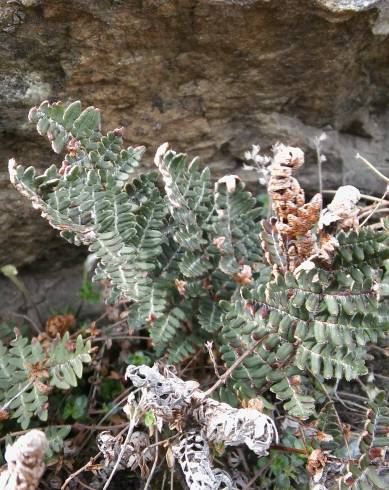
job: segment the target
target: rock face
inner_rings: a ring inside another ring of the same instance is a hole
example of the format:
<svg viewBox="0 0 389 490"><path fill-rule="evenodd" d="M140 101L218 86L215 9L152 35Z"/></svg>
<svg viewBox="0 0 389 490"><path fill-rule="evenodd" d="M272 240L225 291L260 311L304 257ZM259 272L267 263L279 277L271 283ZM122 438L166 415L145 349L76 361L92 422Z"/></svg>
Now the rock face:
<svg viewBox="0 0 389 490"><path fill-rule="evenodd" d="M168 140L173 148L201 156L217 173L242 173L243 153L253 144L259 144L266 152L276 140L306 149L308 163L302 173L302 182L312 193L318 187L313 138L325 130L329 137L323 148L328 159L323 168L326 188L348 183L359 186L362 191L379 194L384 185L354 158L358 151L384 172L389 172L389 112L387 108L389 81L389 8L387 0L119 0L2 0L0 8L0 265L12 263L18 266L46 257L61 262L71 251L9 185L6 167L7 158L14 157L21 163L44 167L56 160L48 146L27 123L28 108L44 99L82 100L86 105L94 104L102 109L106 129L125 126L125 136L130 143L147 145L146 164L151 166L153 154L160 143ZM245 179L255 181L256 175L246 173Z"/></svg>
<svg viewBox="0 0 389 490"><path fill-rule="evenodd" d="M29 293L29 298L24 297L20 290L4 276L0 274L0 335L5 335L4 325L26 324L31 330L31 322L42 329L48 317L54 315L64 313L77 313L78 320L82 322L88 319L96 319L101 313L103 307L99 304L92 304L88 302L81 302L80 293L83 277L83 266L79 264L71 267L63 267L59 270L52 270L43 272L39 270L25 270L18 278L22 280L25 287Z"/></svg>

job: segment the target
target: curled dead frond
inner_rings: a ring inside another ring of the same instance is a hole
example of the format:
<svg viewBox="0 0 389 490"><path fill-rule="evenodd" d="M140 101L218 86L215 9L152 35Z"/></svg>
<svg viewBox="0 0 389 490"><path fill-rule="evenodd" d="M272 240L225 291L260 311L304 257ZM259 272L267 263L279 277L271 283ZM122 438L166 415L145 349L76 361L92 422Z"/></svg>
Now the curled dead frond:
<svg viewBox="0 0 389 490"><path fill-rule="evenodd" d="M33 490L38 489L39 481L45 470L45 465L43 461L45 453L48 448L48 442L46 436L42 431L33 429L17 439L12 445L7 447L5 454L5 459L8 465L7 470L0 475L0 488L6 490Z"/></svg>
<svg viewBox="0 0 389 490"><path fill-rule="evenodd" d="M297 180L292 175L293 171L302 166L304 162L304 153L299 148L289 147L278 143L273 149L274 153L273 159L270 167L271 175L268 190L273 203L273 209L280 223L286 223L289 215L295 215L298 208L305 204L305 199L304 192Z"/></svg>
<svg viewBox="0 0 389 490"><path fill-rule="evenodd" d="M183 381L174 374L173 368L160 368L164 371L161 375L156 365L152 368L145 365L137 366L131 365L127 367L126 375L136 387L141 387L145 397L144 406L148 409L152 409L157 417L159 417L165 421L172 422L184 416L191 402L193 396L199 385L196 381ZM132 403L131 399L128 403Z"/></svg>
<svg viewBox="0 0 389 490"><path fill-rule="evenodd" d="M128 469L134 470L138 468L141 470L141 474L143 478L148 475L148 464L153 460L154 454L153 448L147 448L150 444L150 440L147 434L141 431L136 431L131 434L128 442L125 447L117 469L119 470ZM103 455L105 462L105 470L112 470L116 463L123 448L123 441L119 440L108 431L104 431L99 434L97 438L97 444L99 449Z"/></svg>
<svg viewBox="0 0 389 490"><path fill-rule="evenodd" d="M356 228L358 225L358 217L359 209L357 205L361 196L359 190L353 186L349 185L342 186L337 190L331 203L325 208L321 214L318 226L320 230L330 226L331 224L336 223L342 229Z"/></svg>
<svg viewBox="0 0 389 490"><path fill-rule="evenodd" d="M306 203L304 192L296 178L291 174L304 164L304 154L299 148L289 147L279 144L273 148L274 154L270 168L271 175L268 187L269 194L272 200L273 211L275 216L269 220L264 221L261 237L266 259L272 265L283 271L293 271L297 273L301 270L311 270L318 264L328 267L331 263L338 245L335 235L339 230L349 230L358 227L358 215L359 209L357 205L360 198L359 190L352 186L344 186L339 188L330 204L322 210L322 194L315 194L311 200Z"/></svg>
<svg viewBox="0 0 389 490"><path fill-rule="evenodd" d="M151 368L145 365L139 366L130 365L127 369L126 376L133 384L141 389L143 400L143 407L145 411L151 409L161 424L165 422L172 428L179 430L183 434L172 450L180 464L190 489L195 490L211 489L216 490L222 483L228 488L233 488L230 477L223 473L217 473L211 466L208 444L222 444L226 446L238 446L245 445L259 456L265 455L273 440L278 440L277 432L274 423L271 418L254 408L237 409L208 397L204 392L198 389L198 383L193 381L182 381L169 366L155 365ZM133 404L133 398L129 398L128 404Z"/></svg>
<svg viewBox="0 0 389 490"><path fill-rule="evenodd" d="M254 409L249 408L245 409L236 409L225 403L221 403L211 399L205 399L203 403L193 412L194 418L198 421L207 440L214 443L222 443L226 446L238 446L244 444L259 456L267 454L266 452L276 435L276 430L273 422L270 418Z"/></svg>
<svg viewBox="0 0 389 490"><path fill-rule="evenodd" d="M223 483L225 489L233 489L233 484L231 479L227 473L212 467L208 442L199 434L194 431L190 431L181 436L177 444L173 445L173 453L179 464L184 475L186 483L191 490L218 490Z"/></svg>
<svg viewBox="0 0 389 490"><path fill-rule="evenodd" d="M346 185L339 188L330 204L322 210L318 221L317 242L315 251L310 257L305 256L305 260L295 269L296 274L301 270L310 270L314 268L316 264L327 266L331 265L335 252L338 248L339 244L335 234L341 230L345 230L356 229L359 223L358 218L359 208L357 204L360 198L360 193L358 189L350 185Z"/></svg>
<svg viewBox="0 0 389 490"><path fill-rule="evenodd" d="M58 334L62 337L68 330L76 324L76 320L73 314L67 314L65 315L56 315L52 316L47 320L45 328L47 334L51 337L55 338Z"/></svg>
<svg viewBox="0 0 389 490"><path fill-rule="evenodd" d="M315 240L311 231L319 219L322 203L321 194L317 194L306 204L304 192L297 179L293 177L292 173L304 164L304 153L299 148L289 147L279 144L274 147L274 155L270 168L271 176L268 189L276 219L274 225L278 238L278 245L281 252L287 259L289 269L293 270L315 251Z"/></svg>

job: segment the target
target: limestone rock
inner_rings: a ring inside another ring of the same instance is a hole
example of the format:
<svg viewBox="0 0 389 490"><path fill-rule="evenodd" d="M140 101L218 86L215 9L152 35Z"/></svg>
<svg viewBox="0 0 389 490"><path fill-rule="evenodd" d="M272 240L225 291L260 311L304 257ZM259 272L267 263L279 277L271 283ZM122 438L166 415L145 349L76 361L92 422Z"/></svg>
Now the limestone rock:
<svg viewBox="0 0 389 490"><path fill-rule="evenodd" d="M8 184L6 163L11 156L21 163L45 167L58 160L50 153L48 144L27 124L28 108L46 98L71 100L80 99L87 105L94 104L102 110L106 129L124 126L127 142L149 147L144 161L151 166L156 148L166 140L177 150L198 154L213 167L217 178L224 174L242 174L243 153L254 143L266 151L277 141L305 149L307 164L301 175L302 184L312 192L317 190L317 176L312 138L325 130L329 137L324 146L327 161L323 168L326 188L350 183L367 192L380 193L381 183L353 157L357 151L388 173L389 137L389 113L387 109L389 77L388 1L360 0L184 0L177 2L161 0L8 0L0 3L0 264L11 263L20 266L43 256L60 261L71 251L16 192ZM256 182L255 174L246 173L244 178Z"/></svg>

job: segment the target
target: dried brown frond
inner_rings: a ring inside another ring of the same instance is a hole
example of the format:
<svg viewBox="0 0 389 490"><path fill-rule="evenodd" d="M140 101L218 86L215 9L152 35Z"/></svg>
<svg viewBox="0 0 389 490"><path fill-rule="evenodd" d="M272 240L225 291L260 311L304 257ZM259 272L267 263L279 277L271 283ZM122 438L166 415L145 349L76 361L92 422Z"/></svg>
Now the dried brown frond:
<svg viewBox="0 0 389 490"><path fill-rule="evenodd" d="M244 285L249 284L252 280L252 270L250 266L245 264L240 272L233 275L234 281L239 284Z"/></svg>
<svg viewBox="0 0 389 490"><path fill-rule="evenodd" d="M62 337L71 327L75 326L76 322L74 315L70 314L65 315L56 315L51 317L47 320L45 330L48 335L53 338L57 336L58 334Z"/></svg>
<svg viewBox="0 0 389 490"><path fill-rule="evenodd" d="M176 279L175 280L175 285L180 295L184 296L185 294L186 289L187 285L187 281Z"/></svg>
<svg viewBox="0 0 389 490"><path fill-rule="evenodd" d="M325 453L323 453L320 449L316 449L311 452L311 453L308 459L307 466L307 470L309 474L314 475L320 475L322 474L327 461L327 457Z"/></svg>
<svg viewBox="0 0 389 490"><path fill-rule="evenodd" d="M279 144L274 147L274 155L270 168L271 176L268 188L275 217L270 220L265 221L263 226L265 233L273 239L269 242L261 236L266 259L272 265L297 272L302 269L306 270L313 269L315 262L325 267L331 265L335 251L338 245L335 235L339 229L357 228L359 209L357 205L360 195L359 190L352 186L344 186L339 188L332 202L322 211L322 196L318 193L306 204L304 192L296 178L292 176L293 172L304 164L304 154L300 149Z"/></svg>

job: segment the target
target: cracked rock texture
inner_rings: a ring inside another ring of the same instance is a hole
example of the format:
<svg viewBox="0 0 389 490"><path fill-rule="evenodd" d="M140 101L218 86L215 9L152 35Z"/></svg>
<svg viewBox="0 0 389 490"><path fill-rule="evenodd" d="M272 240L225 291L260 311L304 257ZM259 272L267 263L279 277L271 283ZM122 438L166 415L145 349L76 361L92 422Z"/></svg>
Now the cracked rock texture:
<svg viewBox="0 0 389 490"><path fill-rule="evenodd" d="M31 324L25 320L28 319L42 328L48 317L62 313L76 313L79 321L96 318L100 314L102 309L101 305L97 305L86 302L81 303L79 291L82 286L83 269L82 265L62 266L59 270L50 266L51 271L42 271L41 269L25 270L18 277L23 283L29 292L29 299L25 298L18 288L6 278L0 274L0 330L1 334L5 333L2 323L9 325L17 325L24 324L31 328Z"/></svg>
<svg viewBox="0 0 389 490"><path fill-rule="evenodd" d="M243 152L256 142L267 152L275 141L302 146L307 153L307 164L300 176L310 193L318 188L313 138L325 130L329 136L323 147L328 160L324 165L325 189L348 183L359 186L362 191L378 194L383 188L383 184L354 158L358 151L389 175L389 110L389 6L387 0L20 0L1 0L0 8L0 266L10 262L19 266L41 259L62 264L74 253L9 185L6 166L8 159L13 156L21 163L44 167L59 159L49 152L49 146L26 122L29 107L45 99L82 100L86 105L94 104L103 110L105 128L124 126L128 143L147 145L146 164L151 166L154 152L160 143L168 140L175 149L200 155L217 173L242 173ZM254 184L256 176L247 172L245 178Z"/></svg>

